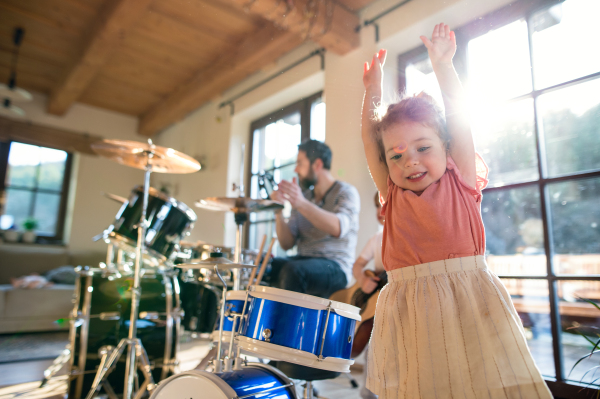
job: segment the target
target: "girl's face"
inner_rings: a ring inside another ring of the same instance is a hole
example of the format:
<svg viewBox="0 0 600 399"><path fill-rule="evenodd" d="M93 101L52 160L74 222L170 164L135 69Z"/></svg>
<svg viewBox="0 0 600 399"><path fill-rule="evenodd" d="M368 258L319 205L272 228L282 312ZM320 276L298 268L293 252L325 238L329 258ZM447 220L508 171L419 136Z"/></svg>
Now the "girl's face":
<svg viewBox="0 0 600 399"><path fill-rule="evenodd" d="M445 146L434 129L416 122L405 122L398 124L394 124L382 133L385 157L391 179L398 187L412 191L418 194L422 193L427 187L441 178L446 170L447 156Z"/></svg>

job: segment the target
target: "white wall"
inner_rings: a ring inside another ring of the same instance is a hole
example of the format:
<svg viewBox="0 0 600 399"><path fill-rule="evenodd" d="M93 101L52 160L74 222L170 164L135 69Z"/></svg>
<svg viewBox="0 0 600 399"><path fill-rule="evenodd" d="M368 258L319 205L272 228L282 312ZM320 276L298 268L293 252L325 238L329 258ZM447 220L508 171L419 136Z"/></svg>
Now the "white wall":
<svg viewBox="0 0 600 399"><path fill-rule="evenodd" d="M97 156L77 154L73 165L72 194L70 217L67 223L67 244L69 249L76 252L83 251L106 251L106 245L102 242L92 242L92 237L102 232L113 221L120 204L103 197L102 191L127 197L134 186L143 183L143 171L130 168ZM76 103L62 118L46 113L46 96L33 92L34 98L32 102L18 104L26 113L26 120L35 124L65 129L79 133L88 133L106 138L143 141L142 137L137 135L137 118Z"/></svg>

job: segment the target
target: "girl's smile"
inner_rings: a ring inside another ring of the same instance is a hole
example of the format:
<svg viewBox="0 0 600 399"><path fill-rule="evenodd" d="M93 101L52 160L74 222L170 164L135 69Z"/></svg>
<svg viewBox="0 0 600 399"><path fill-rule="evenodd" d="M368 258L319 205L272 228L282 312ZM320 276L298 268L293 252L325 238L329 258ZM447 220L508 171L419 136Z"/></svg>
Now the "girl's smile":
<svg viewBox="0 0 600 399"><path fill-rule="evenodd" d="M419 194L430 185L440 179L446 171L446 150L444 144L434 129L417 122L405 122L393 125L383 132L382 137L390 178L399 187L413 191Z"/></svg>

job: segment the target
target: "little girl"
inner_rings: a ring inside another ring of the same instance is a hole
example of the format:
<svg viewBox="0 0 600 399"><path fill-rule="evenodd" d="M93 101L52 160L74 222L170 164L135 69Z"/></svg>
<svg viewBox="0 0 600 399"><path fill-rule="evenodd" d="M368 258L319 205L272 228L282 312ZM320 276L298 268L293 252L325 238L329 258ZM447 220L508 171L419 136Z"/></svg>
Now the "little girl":
<svg viewBox="0 0 600 399"><path fill-rule="evenodd" d="M367 388L383 398L552 398L529 352L520 319L503 284L487 267L484 259L485 237L480 210L482 190L487 183L487 168L475 151L469 123L463 110L463 90L452 63L456 47L455 35L447 25L439 24L434 28L431 40L422 36L443 95L446 119L430 97L422 93L389 106L385 115L378 120L375 115L382 91L382 68L387 52L382 50L374 56L371 64L365 63L363 81L366 89L362 120L362 138L371 175L382 197L385 222L382 245L382 257L389 282L380 293L369 347Z"/></svg>

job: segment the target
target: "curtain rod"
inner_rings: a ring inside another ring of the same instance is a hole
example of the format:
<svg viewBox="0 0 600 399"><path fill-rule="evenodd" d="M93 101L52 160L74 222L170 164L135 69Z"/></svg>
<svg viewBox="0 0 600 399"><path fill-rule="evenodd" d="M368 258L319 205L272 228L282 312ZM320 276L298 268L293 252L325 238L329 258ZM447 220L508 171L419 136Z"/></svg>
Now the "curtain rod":
<svg viewBox="0 0 600 399"><path fill-rule="evenodd" d="M234 113L234 101L242 97L252 91L274 79L284 73L292 69L302 63L316 56L321 56L321 70L324 70L325 65L325 61L324 56L325 50L323 47L312 52L308 55L299 60L273 75L265 79L251 87L229 99L229 100L223 102L219 105L219 109L229 105L232 116Z"/></svg>
<svg viewBox="0 0 600 399"><path fill-rule="evenodd" d="M358 32L364 27L371 25L375 26L375 39L377 43L379 40L379 26L376 21L402 6L411 1L412 0L404 0L379 14L372 18L363 22L363 25L358 25L356 28L356 32Z"/></svg>

